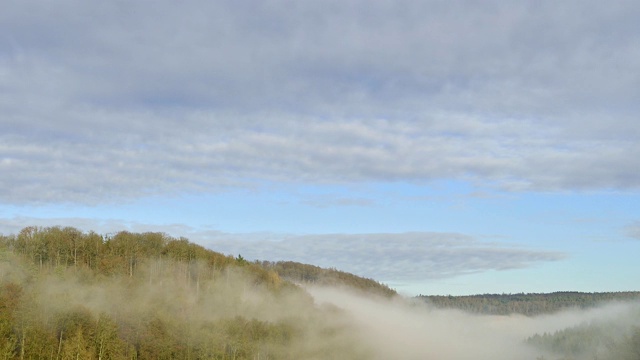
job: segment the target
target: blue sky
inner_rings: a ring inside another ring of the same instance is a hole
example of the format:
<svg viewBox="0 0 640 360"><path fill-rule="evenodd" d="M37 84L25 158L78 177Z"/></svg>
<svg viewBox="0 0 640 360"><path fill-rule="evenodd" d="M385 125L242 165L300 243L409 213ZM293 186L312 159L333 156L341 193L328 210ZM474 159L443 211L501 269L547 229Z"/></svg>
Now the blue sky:
<svg viewBox="0 0 640 360"><path fill-rule="evenodd" d="M189 239L217 251L261 260L295 260L345 270L386 283L406 294L456 294L518 292L639 290L640 268L635 258L640 251L640 100L640 5L630 0L602 3L529 1L513 2L423 1L214 1L98 2L37 0L8 4L0 15L0 218L0 234L17 233L23 226L73 226L102 233L118 231L160 231Z"/></svg>

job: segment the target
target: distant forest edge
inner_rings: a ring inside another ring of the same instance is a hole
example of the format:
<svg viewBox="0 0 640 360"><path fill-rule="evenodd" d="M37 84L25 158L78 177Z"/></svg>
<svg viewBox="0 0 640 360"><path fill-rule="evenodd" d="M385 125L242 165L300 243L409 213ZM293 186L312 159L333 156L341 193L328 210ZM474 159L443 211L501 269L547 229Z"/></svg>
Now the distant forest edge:
<svg viewBox="0 0 640 360"><path fill-rule="evenodd" d="M604 292L600 293L570 292L505 294L491 294L460 296L447 296L421 295L416 298L438 308L447 308L461 310L472 313L496 315L520 314L530 316L553 313L573 308L585 309L594 307L615 301L627 301L640 300L640 291L629 291L627 292Z"/></svg>

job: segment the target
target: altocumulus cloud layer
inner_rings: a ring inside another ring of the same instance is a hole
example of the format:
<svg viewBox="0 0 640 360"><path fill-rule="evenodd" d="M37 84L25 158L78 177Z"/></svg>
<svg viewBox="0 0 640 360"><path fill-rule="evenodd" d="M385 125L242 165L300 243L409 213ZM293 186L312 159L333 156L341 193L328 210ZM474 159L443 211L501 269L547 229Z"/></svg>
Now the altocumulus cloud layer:
<svg viewBox="0 0 640 360"><path fill-rule="evenodd" d="M100 4L69 0L52 2L35 0L12 3L0 13L0 191L0 201L14 204L67 202L92 204L159 193L197 192L260 186L265 183L304 184L403 181L420 182L453 178L510 190L634 189L640 184L640 145L637 121L640 75L640 4L634 1L594 2L501 2L325 1L319 2L259 1L112 2Z"/></svg>
<svg viewBox="0 0 640 360"><path fill-rule="evenodd" d="M465 235L450 233L403 233L399 234L331 234L296 236L289 236L280 240L269 239L265 241L255 234L253 241L241 241L233 236L222 234L212 234L211 238L218 238L211 243L211 247L227 253L239 254L248 259L288 260L315 264L326 267L333 267L378 280L418 280L444 278L491 270L502 270L528 267L538 262L553 261L564 259L565 255L561 253L540 251L521 248L499 243L482 242Z"/></svg>
<svg viewBox="0 0 640 360"><path fill-rule="evenodd" d="M54 226L61 223L88 231L95 231L102 234L125 230L136 232L159 231L178 237L183 236L224 254L241 255L248 260L294 261L343 270L381 281L404 281L449 278L467 274L492 270L504 270L530 267L546 262L566 259L566 253L535 250L504 243L482 241L470 236L454 233L418 232L390 234L333 234L301 235L270 233L244 233L234 234L217 231L202 230L183 225L168 225L162 226L114 220L104 221L82 218L42 219L27 217L15 217L10 219L0 219L0 234L16 234L25 226Z"/></svg>

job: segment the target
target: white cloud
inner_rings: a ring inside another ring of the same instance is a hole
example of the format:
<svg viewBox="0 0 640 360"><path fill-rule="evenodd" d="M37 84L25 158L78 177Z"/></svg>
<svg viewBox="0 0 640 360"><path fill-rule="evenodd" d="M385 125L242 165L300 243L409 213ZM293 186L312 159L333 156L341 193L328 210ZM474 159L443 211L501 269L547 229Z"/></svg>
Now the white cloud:
<svg viewBox="0 0 640 360"><path fill-rule="evenodd" d="M426 232L362 234L324 234L308 235L273 233L228 233L215 230L198 229L184 224L173 224L159 225L114 219L14 217L0 220L0 235L17 234L23 228L29 226L72 226L84 231L94 231L100 234L108 234L125 230L136 232L162 232L175 237L185 237L192 241L224 254L240 255L249 260L294 261L330 268L334 268L381 281L404 281L449 278L471 273L526 268L540 263L565 259L567 255L560 252L534 250L497 242L483 242L465 234Z"/></svg>
<svg viewBox="0 0 640 360"><path fill-rule="evenodd" d="M52 3L42 1L18 2L4 8L0 21L0 77L0 174L0 202L16 204L50 202L98 203L161 193L217 191L230 187L254 186L263 181L305 184L403 181L420 182L451 178L513 190L585 190L612 189L637 191L640 186L639 166L640 134L636 119L639 108L640 40L637 18L640 8L636 2L595 3L483 2L340 1L295 3L280 1L246 4L217 1L156 2L152 8L140 3L93 4L69 0Z"/></svg>
<svg viewBox="0 0 640 360"><path fill-rule="evenodd" d="M288 260L309 263L324 267L331 267L383 281L419 280L445 278L492 270L504 270L530 267L542 262L563 260L567 255L558 252L533 250L510 246L506 244L481 242L469 236L452 233L419 233L357 234L288 235L279 240L260 240L244 241L236 237L226 240L223 235L217 240L209 242L211 248L230 254L239 254L248 259L269 260L273 261Z"/></svg>
<svg viewBox="0 0 640 360"><path fill-rule="evenodd" d="M640 222L636 222L636 223L629 225L625 228L625 233L628 237L640 240Z"/></svg>
<svg viewBox="0 0 640 360"><path fill-rule="evenodd" d="M115 219L102 219L79 217L70 218L66 217L55 218L51 217L46 217L15 216L10 218L0 218L0 234L5 235L17 234L24 228L29 226L46 227L60 226L64 227L68 226L73 227L85 232L93 231L103 235L114 233L121 231L144 232L162 232L176 237L187 236L193 232L193 228L180 224L166 224L162 225L145 223Z"/></svg>

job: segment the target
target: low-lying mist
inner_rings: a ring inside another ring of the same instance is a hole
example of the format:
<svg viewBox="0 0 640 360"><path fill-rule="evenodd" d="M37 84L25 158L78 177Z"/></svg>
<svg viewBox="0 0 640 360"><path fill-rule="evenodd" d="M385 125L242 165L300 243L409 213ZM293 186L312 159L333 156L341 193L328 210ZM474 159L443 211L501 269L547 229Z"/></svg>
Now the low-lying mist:
<svg viewBox="0 0 640 360"><path fill-rule="evenodd" d="M357 327L357 339L372 350L376 359L471 359L489 360L526 359L560 359L561 355L551 353L528 344L525 340L536 334L551 334L561 330L587 324L615 324L612 328L617 329L615 336L622 337L627 335L632 327L640 325L640 303L610 303L597 308L586 310L569 310L554 314L531 317L520 315L503 316L471 314L456 310L437 309L426 304L401 298L389 299L366 297L345 289L322 287L309 287L307 290L319 304L330 304L344 310L352 326ZM585 359L594 359L593 354L580 354Z"/></svg>
<svg viewBox="0 0 640 360"><path fill-rule="evenodd" d="M9 335L6 345L0 338L0 347L16 347L6 359L53 357L57 358L114 359L166 359L181 358L204 359L369 359L372 353L358 341L341 311L316 305L309 294L297 286L284 284L275 290L257 281L254 275L240 267L231 267L215 272L209 279L185 278L183 264L165 261L160 264L153 260L138 266L136 276L96 276L88 272L71 268L60 269L47 273L35 273L33 267L13 258L0 264L0 295L9 283L19 286L21 296L14 316L7 314L17 325L14 330L2 328L3 312L0 305L0 333ZM98 327L103 318L116 325L121 342L111 356L90 356L91 351L77 352L70 348L80 341L72 331L80 331L83 335L82 348L91 349L98 337ZM36 350L28 346L35 342L43 342ZM21 354L22 346L28 350L26 355Z"/></svg>
<svg viewBox="0 0 640 360"><path fill-rule="evenodd" d="M144 323L149 317L162 319L168 323L182 322L188 326L178 327L195 343L212 341L206 333L209 325L239 317L272 323L287 323L304 335L280 345L286 350L264 350L272 358L291 358L326 359L339 357L345 359L417 359L426 360L449 359L454 360L569 359L530 344L524 341L536 334L550 334L583 324L616 323L615 337L625 337L632 326L639 325L640 303L613 303L589 310L572 310L534 317L519 315L504 316L471 314L456 310L439 309L412 299L397 297L391 299L355 291L347 288L308 286L303 290L294 288L275 293L251 282L251 278L238 269L228 269L213 279L199 283L185 281L176 271L176 267L165 264L150 263L138 269L142 276L136 281L123 277L107 277L96 281L81 272L67 270L29 280L20 266L4 267L2 277L23 282L37 311L29 316L45 320L81 308L95 315L107 314L120 323L135 322ZM590 352L570 359L595 359ZM159 268L173 269L166 273L158 272Z"/></svg>
<svg viewBox="0 0 640 360"><path fill-rule="evenodd" d="M585 310L574 309L536 316L512 315L483 315L439 308L419 300L393 296L393 291L381 291L371 280L359 281L351 274L344 286L296 285L280 276L299 280L312 278L319 269L295 263L285 269L269 263L250 263L243 259L215 253L182 240L167 238L160 234L118 234L106 240L94 234L82 234L73 229L26 229L17 237L0 237L0 359L335 359L505 360L509 359L554 360L638 360L640 356L640 302L611 302ZM336 273L324 279L345 279L345 274Z"/></svg>

